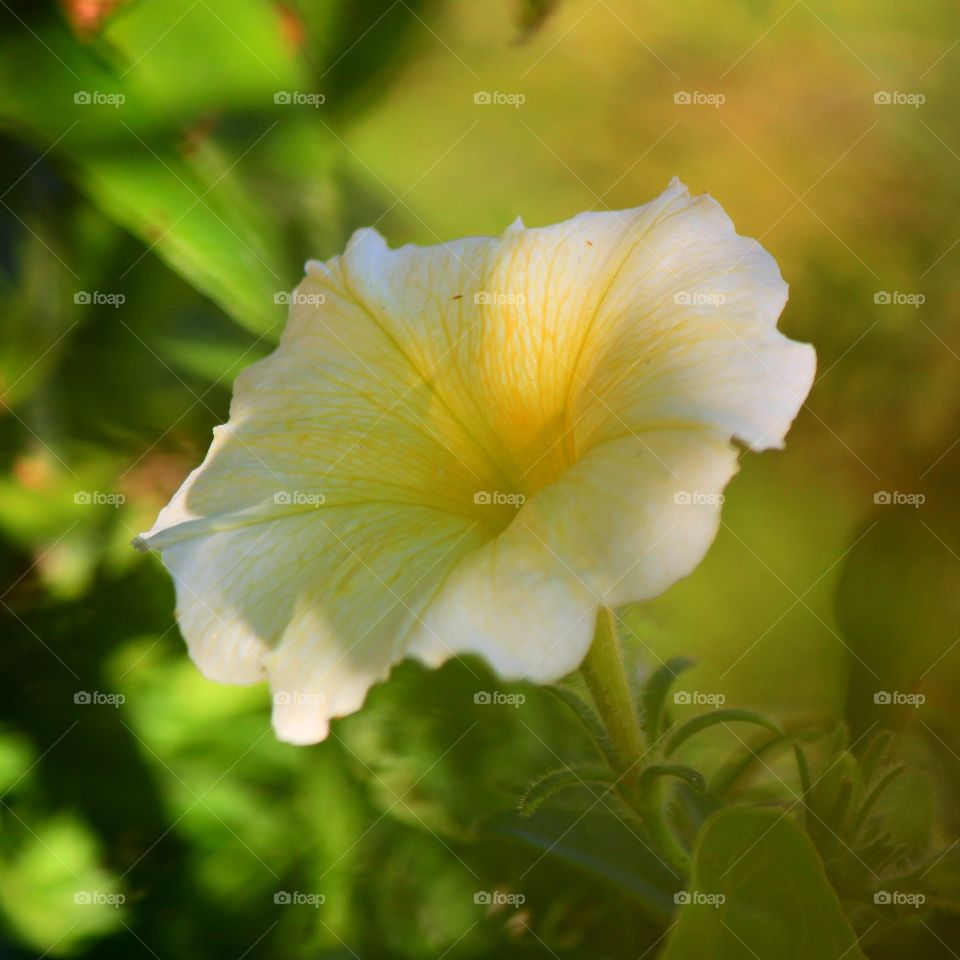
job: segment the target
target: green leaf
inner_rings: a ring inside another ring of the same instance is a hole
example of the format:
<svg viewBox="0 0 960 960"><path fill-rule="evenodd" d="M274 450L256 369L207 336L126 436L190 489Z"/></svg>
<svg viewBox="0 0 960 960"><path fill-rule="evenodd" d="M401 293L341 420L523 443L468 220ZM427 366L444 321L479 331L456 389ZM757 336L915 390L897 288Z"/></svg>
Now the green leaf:
<svg viewBox="0 0 960 960"><path fill-rule="evenodd" d="M616 760L610 740L592 704L588 702L576 692L564 686L554 684L543 687L547 692L561 701L579 722L581 726L589 736L591 742L610 764L611 770L615 768Z"/></svg>
<svg viewBox="0 0 960 960"><path fill-rule="evenodd" d="M276 304L275 296L291 287L291 271L282 263L280 233L267 215L254 211L255 206L239 183L231 164L240 157L200 165L196 157L187 160L159 147L149 151L132 137L122 150L77 158L79 184L106 214L137 235L179 274L217 303L230 316L255 333L273 332L276 340L285 316L285 308ZM130 273L139 265L136 259L125 268Z"/></svg>
<svg viewBox="0 0 960 960"><path fill-rule="evenodd" d="M868 819L877 802L889 786L907 769L905 764L890 769L874 787L865 799L860 809L854 826L851 831L851 843L856 838Z"/></svg>
<svg viewBox="0 0 960 960"><path fill-rule="evenodd" d="M809 830L811 820L810 797L812 786L809 765L806 755L799 743L795 742L792 745L800 782L804 821Z"/></svg>
<svg viewBox="0 0 960 960"><path fill-rule="evenodd" d="M521 801L520 807L521 815L528 817L532 815L552 797L557 793L567 789L581 787L591 788L600 787L599 795L607 794L615 781L610 769L599 767L569 767L550 771L535 780L528 788Z"/></svg>
<svg viewBox="0 0 960 960"><path fill-rule="evenodd" d="M673 895L682 882L656 854L645 840L625 821L596 805L584 811L554 808L542 809L529 819L513 814L498 817L488 824L483 833L514 838L538 850L537 863L542 853L558 858L602 879L640 904L648 916L661 923L668 922L673 906Z"/></svg>
<svg viewBox="0 0 960 960"><path fill-rule="evenodd" d="M696 734L717 724L732 722L743 722L759 725L776 734L781 732L777 726L770 720L755 712L731 708L715 710L695 717L678 727L670 736L664 750L664 755L669 756L685 742Z"/></svg>
<svg viewBox="0 0 960 960"><path fill-rule="evenodd" d="M890 862L897 870L917 862L930 853L932 840L940 818L936 782L927 771L909 766L903 770L893 768L874 792L882 795L870 800L871 807L863 821L866 836L884 833L889 834L898 855Z"/></svg>
<svg viewBox="0 0 960 960"><path fill-rule="evenodd" d="M792 819L776 811L729 807L715 815L705 827L697 847L693 874L686 892L692 898L682 909L662 960L690 960L695 957L707 960L784 960L865 959L811 842Z"/></svg>
<svg viewBox="0 0 960 960"><path fill-rule="evenodd" d="M669 764L654 764L644 769L638 780L639 786L645 786L662 777L669 776L683 780L700 793L706 791L706 783L702 774L689 766Z"/></svg>
<svg viewBox="0 0 960 960"><path fill-rule="evenodd" d="M740 753L735 754L716 771L710 782L710 791L720 796L724 796L758 763L769 754L790 744L794 738L789 733L766 739L755 746L750 746Z"/></svg>
<svg viewBox="0 0 960 960"><path fill-rule="evenodd" d="M271 181L265 171L251 172L277 124L309 123L304 113L273 104L275 92L307 89L307 72L283 39L280 13L256 0L210 0L199 5L188 0L142 0L113 17L96 43L78 45L62 21L47 19L37 39L55 55L65 69L52 71L16 35L0 36L0 124L14 127L54 161L106 215L138 237L143 244L249 331L278 337L286 312L273 298L297 281L305 254L290 258L284 248L284 223L262 185ZM117 268L117 284L138 273L144 253ZM114 105L74 100L92 95L115 98ZM314 139L325 146L330 139L312 124ZM325 177L329 171L313 169L312 178ZM189 50L204 50L203 58L189 57ZM224 116L225 97L234 116ZM197 69L181 69L189 59Z"/></svg>
<svg viewBox="0 0 960 960"><path fill-rule="evenodd" d="M860 763L863 782L869 785L880 762L883 758L893 739L891 731L881 731L870 738L863 751Z"/></svg>
<svg viewBox="0 0 960 960"><path fill-rule="evenodd" d="M642 722L649 742L655 743L659 737L663 725L665 701L671 686L681 673L695 665L695 661L686 657L677 657L669 660L654 672L646 682L642 695Z"/></svg>
<svg viewBox="0 0 960 960"><path fill-rule="evenodd" d="M853 797L854 789L853 780L849 777L845 777L840 783L833 806L825 818L826 823L836 834L841 835L845 832L846 821Z"/></svg>

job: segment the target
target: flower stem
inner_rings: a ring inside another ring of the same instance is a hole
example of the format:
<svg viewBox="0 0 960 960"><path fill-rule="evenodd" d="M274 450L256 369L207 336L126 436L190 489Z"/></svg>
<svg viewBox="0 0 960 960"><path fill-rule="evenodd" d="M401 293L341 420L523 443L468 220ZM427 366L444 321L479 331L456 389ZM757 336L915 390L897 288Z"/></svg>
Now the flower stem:
<svg viewBox="0 0 960 960"><path fill-rule="evenodd" d="M581 670L608 735L623 772L636 765L644 753L644 743L635 712L616 633L616 626L613 611L606 607L599 607L593 643L581 666Z"/></svg>
<svg viewBox="0 0 960 960"><path fill-rule="evenodd" d="M635 783L647 750L637 717L617 637L615 617L611 609L602 606L598 612L594 641L580 668L610 741L618 764L623 798L641 818L652 839L671 868L682 877L688 874L691 866L689 857L668 825L664 815L661 788L656 781L638 790Z"/></svg>

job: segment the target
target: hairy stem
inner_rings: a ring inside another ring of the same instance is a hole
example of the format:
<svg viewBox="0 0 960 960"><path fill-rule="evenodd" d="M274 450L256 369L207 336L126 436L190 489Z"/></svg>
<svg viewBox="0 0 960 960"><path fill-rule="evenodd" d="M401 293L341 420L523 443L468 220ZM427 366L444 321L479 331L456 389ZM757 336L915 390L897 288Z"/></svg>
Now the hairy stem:
<svg viewBox="0 0 960 960"><path fill-rule="evenodd" d="M684 877L691 867L689 857L668 825L664 813L661 786L656 781L638 789L636 782L647 750L637 717L618 639L613 611L602 606L598 612L595 634L591 647L581 666L581 670L612 746L621 779L620 791L624 799L642 819L650 835L669 866Z"/></svg>
<svg viewBox="0 0 960 960"><path fill-rule="evenodd" d="M643 738L636 716L617 637L613 611L606 607L601 607L598 612L594 638L589 651L581 666L581 670L621 767L621 773L636 765L645 752Z"/></svg>

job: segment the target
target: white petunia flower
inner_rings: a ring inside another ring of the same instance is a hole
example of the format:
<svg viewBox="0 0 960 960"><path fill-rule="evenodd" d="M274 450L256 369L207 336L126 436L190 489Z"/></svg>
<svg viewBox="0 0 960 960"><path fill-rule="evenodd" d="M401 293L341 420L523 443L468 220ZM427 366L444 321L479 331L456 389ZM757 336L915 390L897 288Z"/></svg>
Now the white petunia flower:
<svg viewBox="0 0 960 960"><path fill-rule="evenodd" d="M625 212L585 213L551 227L527 229L518 221L499 238L470 238L432 247L389 248L375 229L358 230L341 257L311 264L291 300L289 323L277 351L238 376L228 424L218 427L205 461L192 472L141 543L160 552L176 583L178 620L193 657L207 677L226 683L271 682L277 735L296 744L324 739L330 719L357 711L371 686L408 655L434 666L459 653L480 653L504 678L552 682L578 667L591 642L598 605L616 606L655 597L697 566L717 532L722 491L737 467L733 437L755 451L781 445L815 375L814 349L788 340L775 328L788 292L775 262L757 242L739 237L719 204L674 182L653 203Z"/></svg>

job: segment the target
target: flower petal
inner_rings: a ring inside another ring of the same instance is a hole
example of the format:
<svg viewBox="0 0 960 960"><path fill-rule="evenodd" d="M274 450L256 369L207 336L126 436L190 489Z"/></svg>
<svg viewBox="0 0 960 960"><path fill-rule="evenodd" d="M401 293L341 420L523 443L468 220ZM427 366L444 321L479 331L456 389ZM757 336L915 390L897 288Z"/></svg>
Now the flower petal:
<svg viewBox="0 0 960 960"><path fill-rule="evenodd" d="M757 449L778 445L809 390L814 370L813 350L785 339L775 328L787 291L774 261L756 243L737 236L720 206L674 182L660 198L633 211L583 214L557 226L528 230L517 222L500 239L467 239L435 247L389 249L375 230L358 231L342 257L311 265L291 304L290 321L277 351L238 377L228 425L217 428L205 462L193 472L142 542L161 551L177 585L178 618L195 660L215 680L246 683L268 676L275 696L274 723L281 737L301 744L324 738L330 718L357 710L370 686L407 654L436 665L457 652L481 653L505 676L550 681L577 667L589 645L598 604L618 605L655 596L694 568L716 534L722 490L737 468L733 437Z"/></svg>
<svg viewBox="0 0 960 960"><path fill-rule="evenodd" d="M578 667L591 642L598 605L616 606L654 597L696 568L715 536L720 521L721 492L736 471L736 450L704 430L650 432L641 439L632 437L611 441L589 453L558 481L524 505L509 528L496 539L461 561L425 614L423 627L411 641L410 652L434 666L446 659L451 649L482 654L502 676L550 683Z"/></svg>
<svg viewBox="0 0 960 960"><path fill-rule="evenodd" d="M385 678L391 666L405 655L405 642L444 575L482 543L477 523L418 507L372 505L324 509L181 541L164 551L164 560L176 575L179 622L198 666L211 678L228 682L253 681L268 673L274 700L274 725L281 738L295 743L312 743L326 736L328 719L358 710L370 685Z"/></svg>

